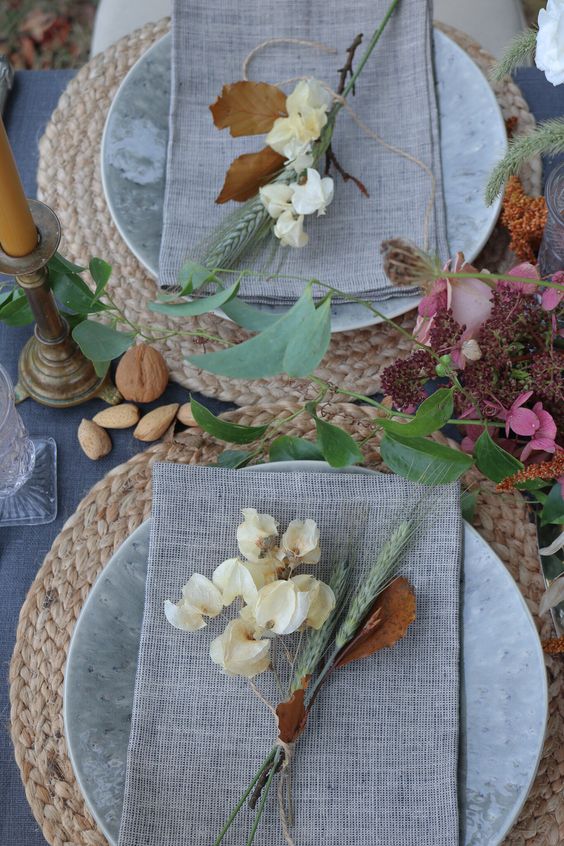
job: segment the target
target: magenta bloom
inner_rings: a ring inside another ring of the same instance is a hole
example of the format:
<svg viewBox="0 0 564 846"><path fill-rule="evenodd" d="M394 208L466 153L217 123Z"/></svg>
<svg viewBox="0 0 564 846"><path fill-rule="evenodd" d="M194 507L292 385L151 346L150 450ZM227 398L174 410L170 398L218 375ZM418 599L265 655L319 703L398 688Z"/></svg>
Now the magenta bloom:
<svg viewBox="0 0 564 846"><path fill-rule="evenodd" d="M539 286L534 283L526 283L521 281L499 280L496 286L501 290L509 290L526 295L530 295L534 294ZM528 262L523 262L510 270L507 275L535 279L539 279L537 268Z"/></svg>
<svg viewBox="0 0 564 846"><path fill-rule="evenodd" d="M508 411L501 414L506 423L506 435L509 435L510 430L519 435L526 436L533 436L540 426L537 416L532 409L522 408L523 404L532 396L533 391L527 391L519 395L514 401Z"/></svg>
<svg viewBox="0 0 564 846"><path fill-rule="evenodd" d="M564 292L560 292L556 289L552 288L548 288L543 291L541 302L543 310L548 311L553 311L564 297Z"/></svg>

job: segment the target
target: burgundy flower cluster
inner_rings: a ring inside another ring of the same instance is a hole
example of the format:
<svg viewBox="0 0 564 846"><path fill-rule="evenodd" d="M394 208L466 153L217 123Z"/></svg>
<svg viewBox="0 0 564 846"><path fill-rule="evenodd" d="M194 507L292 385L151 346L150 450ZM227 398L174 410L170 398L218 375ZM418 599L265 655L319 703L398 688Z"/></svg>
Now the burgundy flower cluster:
<svg viewBox="0 0 564 846"><path fill-rule="evenodd" d="M562 325L564 294L556 289L543 287L526 279L538 279L536 268L526 263L517 266L508 274L518 279L487 282L478 278L445 278L437 280L420 304L414 336L421 346L406 359L397 361L382 372L382 386L398 410L412 412L425 397L424 384L440 374L456 385L455 404L457 417L504 421L505 427L491 427L490 432L503 447L521 458L539 460L564 448L564 332ZM467 427L463 447L470 452L482 429L475 425ZM453 273L477 273L475 269L458 256L452 269ZM555 274L554 281L563 284L563 274ZM445 269L451 271L450 262Z"/></svg>

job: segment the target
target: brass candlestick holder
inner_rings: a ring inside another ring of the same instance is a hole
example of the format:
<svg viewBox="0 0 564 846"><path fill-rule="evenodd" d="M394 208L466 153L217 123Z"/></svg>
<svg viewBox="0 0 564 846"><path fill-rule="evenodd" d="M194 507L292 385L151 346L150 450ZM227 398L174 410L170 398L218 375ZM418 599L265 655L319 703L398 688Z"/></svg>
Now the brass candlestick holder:
<svg viewBox="0 0 564 846"><path fill-rule="evenodd" d="M7 255L0 246L0 272L15 276L17 283L25 293L36 322L34 335L25 345L19 358L19 379L15 389L17 403L29 397L46 406L64 408L80 404L94 397L98 397L110 404L117 404L122 398L108 376L101 378L97 376L92 363L84 355L71 337L68 324L61 315L49 285L47 263L55 253L59 244L61 231L58 218L48 206L38 201L29 200L29 205L38 233L38 244L30 254L20 257Z"/></svg>

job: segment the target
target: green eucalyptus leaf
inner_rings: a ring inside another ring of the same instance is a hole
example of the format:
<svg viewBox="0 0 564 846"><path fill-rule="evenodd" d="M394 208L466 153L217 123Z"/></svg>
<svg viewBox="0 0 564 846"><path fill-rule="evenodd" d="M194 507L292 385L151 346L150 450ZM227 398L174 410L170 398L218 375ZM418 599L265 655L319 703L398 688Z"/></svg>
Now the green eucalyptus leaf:
<svg viewBox="0 0 564 846"><path fill-rule="evenodd" d="M188 295L200 288L209 281L218 281L216 276L213 271L193 261L187 261L182 267L178 276L178 283L181 287L180 296Z"/></svg>
<svg viewBox="0 0 564 846"><path fill-rule="evenodd" d="M317 443L324 457L331 466L339 468L363 462L363 455L358 445L350 435L342 429L321 419L314 415L317 434Z"/></svg>
<svg viewBox="0 0 564 846"><path fill-rule="evenodd" d="M244 450L226 450L218 456L217 462L217 466L235 469L246 466L251 461L254 456L254 453Z"/></svg>
<svg viewBox="0 0 564 846"><path fill-rule="evenodd" d="M101 378L105 376L110 366L111 361L96 361L96 360L92 362L97 376Z"/></svg>
<svg viewBox="0 0 564 846"><path fill-rule="evenodd" d="M331 336L331 299L327 298L317 306L307 327L304 331L296 334L287 347L283 359L283 369L288 375L296 377L305 377L312 373L323 359L329 345Z"/></svg>
<svg viewBox="0 0 564 846"><path fill-rule="evenodd" d="M56 252L49 261L47 266L50 271L63 272L79 273L83 272L87 268L73 263L64 257L58 252Z"/></svg>
<svg viewBox="0 0 564 846"><path fill-rule="evenodd" d="M306 439L287 435L282 435L271 442L269 454L270 460L276 462L290 460L308 460L323 461L325 457L317 445Z"/></svg>
<svg viewBox="0 0 564 846"><path fill-rule="evenodd" d="M385 432L402 437L423 437L431 434L444 426L453 415L453 388L440 388L424 400L418 408L413 419L405 423L385 419L379 420Z"/></svg>
<svg viewBox="0 0 564 846"><path fill-rule="evenodd" d="M239 298L235 298L222 306L221 309L225 315L238 325L252 332L261 332L277 321L280 318L274 313L261 310L250 305Z"/></svg>
<svg viewBox="0 0 564 846"><path fill-rule="evenodd" d="M105 289L112 273L112 266L104 260L94 256L89 263L89 270L96 287L94 297L95 301L99 298Z"/></svg>
<svg viewBox="0 0 564 846"><path fill-rule="evenodd" d="M135 336L131 333L120 332L106 325L90 320L84 320L72 329L72 336L86 357L92 361L104 363L120 356L133 344Z"/></svg>
<svg viewBox="0 0 564 846"><path fill-rule="evenodd" d="M474 452L474 457L478 468L487 478L492 480L497 483L514 474L524 466L521 462L494 442L487 430L484 430L475 443Z"/></svg>
<svg viewBox="0 0 564 846"><path fill-rule="evenodd" d="M149 304L149 309L155 312L178 317L193 316L201 315L215 310L235 297L239 289L239 283L238 281L229 288L225 289L221 289L208 297L183 302L175 304L171 303L153 302Z"/></svg>
<svg viewBox="0 0 564 846"><path fill-rule="evenodd" d="M414 437L405 439L395 435L386 434L381 442L380 451L382 458L390 469L409 480L425 484L436 485L455 481L472 466L473 462L471 457L460 451L424 438Z"/></svg>
<svg viewBox="0 0 564 846"><path fill-rule="evenodd" d="M478 491L462 491L460 501L462 517L468 522L472 523L474 518L478 495Z"/></svg>
<svg viewBox="0 0 564 846"><path fill-rule="evenodd" d="M191 408L193 416L200 427L205 431L221 440L231 443L245 444L250 443L262 437L268 427L267 425L259 426L244 426L223 420L216 416L208 409L191 397Z"/></svg>
<svg viewBox="0 0 564 846"><path fill-rule="evenodd" d="M57 300L67 309L78 314L100 313L108 308L103 304L94 300L95 294L77 274L53 271L49 273L49 280L50 286Z"/></svg>
<svg viewBox="0 0 564 846"><path fill-rule="evenodd" d="M229 377L247 379L267 378L285 372L284 362L289 346L297 343L299 339L312 337L312 349L307 355L308 372L316 368L322 358L320 340L323 335L323 326L324 310L319 317L313 301L310 284L292 308L291 308L261 333L242 343L227 349L202 355L192 355L188 357L189 361L204 370ZM300 369L302 375L307 375L305 369Z"/></svg>
<svg viewBox="0 0 564 846"><path fill-rule="evenodd" d="M0 308L0 321L12 327L20 327L34 322L34 317L27 299L24 293L20 288L16 287L12 292L12 296L5 301Z"/></svg>
<svg viewBox="0 0 564 846"><path fill-rule="evenodd" d="M553 485L543 507L540 517L542 525L553 524L564 525L564 499L558 482Z"/></svg>

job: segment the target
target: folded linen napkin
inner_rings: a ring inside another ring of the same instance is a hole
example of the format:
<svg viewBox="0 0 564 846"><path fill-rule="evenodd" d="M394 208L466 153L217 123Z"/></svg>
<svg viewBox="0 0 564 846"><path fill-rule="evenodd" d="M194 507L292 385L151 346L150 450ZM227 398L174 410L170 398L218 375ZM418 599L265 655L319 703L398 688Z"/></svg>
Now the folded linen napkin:
<svg viewBox="0 0 564 846"><path fill-rule="evenodd" d="M312 48L293 44L277 44L260 51L250 64L249 78L274 84L301 75L315 76L335 88L347 48L359 32L365 33L364 46L384 15L391 0L357 0L353 5L339 0L232 0L173 0L172 92L163 230L160 257L160 283L172 287L184 261L202 259L197 247L238 203L214 204L229 164L240 154L257 151L264 145L262 136L236 138L214 127L208 106L217 98L224 84L242 79L242 63L247 54L265 40L280 37L315 40L336 49L331 56ZM240 266L275 271L283 255L282 274L325 281L352 295L380 299L414 293L413 289L393 288L383 273L380 251L381 240L402 236L424 247L424 219L433 184L428 173L369 138L343 110L338 117L333 146L341 165L364 182L371 197L365 198L352 182L344 183L334 171L335 197L324 217L306 216L305 227L311 239L304 249L280 247L272 260L272 238L259 255L241 258ZM360 118L386 142L402 149L431 167L437 184L430 223L428 248L442 257L448 254L442 193L438 121L434 87L431 35L431 0L401 0L348 101ZM289 279L245 279L240 292L249 302L276 303L292 302L300 295L305 283ZM296 82L283 86L289 94Z"/></svg>
<svg viewBox="0 0 564 846"><path fill-rule="evenodd" d="M119 846L210 846L275 739L276 731L271 713L252 693L244 678L224 676L209 658L209 643L225 626L217 619L195 634L177 631L164 619L163 602L180 596L180 588L195 570L210 577L217 564L236 553L235 532L245 505L273 515L284 528L292 518L314 517L320 526L322 555L320 564L301 569L326 579L336 556L347 543L354 521L363 513L363 532L358 540L354 582L419 493L418 487L392 475L248 472L160 463L153 468L153 516L144 614L127 765L127 776ZM401 570L416 586L417 619L399 645L336 672L324 687L296 749L291 769L296 819L293 835L297 846L356 846L453 846L457 843L458 629L461 522L457 486L444 486L432 519L419 530ZM275 799L271 797L255 843L264 846L284 846ZM246 843L252 816L247 810L240 814L224 843ZM255 679L262 689L270 674ZM274 690L264 691L276 702Z"/></svg>

